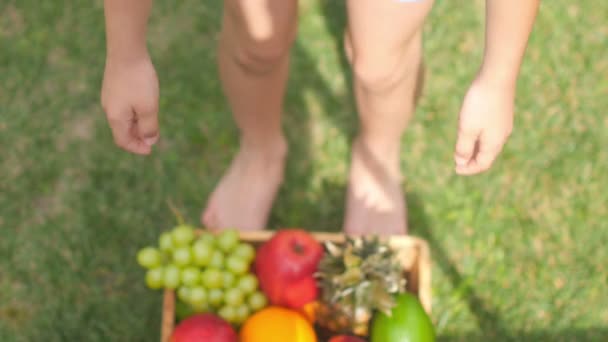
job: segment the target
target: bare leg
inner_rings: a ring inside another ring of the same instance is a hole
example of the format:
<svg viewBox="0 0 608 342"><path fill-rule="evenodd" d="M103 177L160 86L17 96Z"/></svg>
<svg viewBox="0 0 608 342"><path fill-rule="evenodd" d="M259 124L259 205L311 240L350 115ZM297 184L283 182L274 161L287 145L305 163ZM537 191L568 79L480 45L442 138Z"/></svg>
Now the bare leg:
<svg viewBox="0 0 608 342"><path fill-rule="evenodd" d="M345 232L352 235L371 234L402 234L407 232L407 222L405 200L401 185L401 175L399 163L401 137L414 110L422 63L422 25L432 6L432 1L422 1L414 3L405 3L392 0L348 0L347 4L349 20L348 32L346 36L346 49L355 77L355 92L360 120L360 132L353 145L344 227Z"/></svg>
<svg viewBox="0 0 608 342"><path fill-rule="evenodd" d="M282 181L287 145L281 129L282 104L287 80L290 48L296 34L297 0L225 0L223 22L219 47L219 69L224 91L241 134L240 149L220 182L210 197L201 218L203 225L213 229L236 228L243 230L254 230L264 228L277 191Z"/></svg>

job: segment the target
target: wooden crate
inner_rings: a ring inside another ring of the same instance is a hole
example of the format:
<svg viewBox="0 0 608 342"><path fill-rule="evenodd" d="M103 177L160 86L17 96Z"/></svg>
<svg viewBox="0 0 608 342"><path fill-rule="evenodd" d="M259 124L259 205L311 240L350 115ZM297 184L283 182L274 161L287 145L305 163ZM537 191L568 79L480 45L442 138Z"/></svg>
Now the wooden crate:
<svg viewBox="0 0 608 342"><path fill-rule="evenodd" d="M424 240L416 237L408 236L393 236L388 238L390 246L395 249L404 269L404 276L407 281L407 290L417 296L426 311L431 314L431 264L430 253L428 243ZM166 289L164 292L161 328L161 342L169 342L175 326L175 291ZM256 231L254 232L241 232L241 239L256 246L271 238L275 231ZM318 241L330 241L338 244L344 242L345 237L343 234L331 233L312 233Z"/></svg>

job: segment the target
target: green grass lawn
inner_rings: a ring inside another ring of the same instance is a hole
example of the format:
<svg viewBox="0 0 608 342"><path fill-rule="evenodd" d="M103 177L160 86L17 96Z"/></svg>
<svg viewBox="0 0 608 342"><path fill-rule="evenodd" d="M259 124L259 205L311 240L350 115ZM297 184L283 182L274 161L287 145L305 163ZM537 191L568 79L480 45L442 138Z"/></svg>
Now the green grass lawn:
<svg viewBox="0 0 608 342"><path fill-rule="evenodd" d="M161 81L162 141L152 156L145 158L129 155L115 148L98 101L104 57L102 1L61 1L3 0L0 5L0 341L155 341L159 334L160 294L144 289L142 272L133 259L137 249L152 242L175 221L165 202L170 198L193 223L237 146L237 137L216 76L214 51L221 2L157 0L150 26L150 46ZM544 1L519 82L515 132L492 172L472 178L456 177L451 168L459 105L481 59L483 30L483 1L472 1L438 1L426 26L427 86L415 118L404 138L403 161L413 234L426 238L433 245L433 316L441 341L605 341L608 337L608 222L608 117L608 42L607 1ZM303 1L299 38L293 49L293 65L286 105L285 127L292 147L287 176L271 219L269 227L302 226L314 230L337 230L341 225L349 145L357 124L340 42L344 18L342 1Z"/></svg>

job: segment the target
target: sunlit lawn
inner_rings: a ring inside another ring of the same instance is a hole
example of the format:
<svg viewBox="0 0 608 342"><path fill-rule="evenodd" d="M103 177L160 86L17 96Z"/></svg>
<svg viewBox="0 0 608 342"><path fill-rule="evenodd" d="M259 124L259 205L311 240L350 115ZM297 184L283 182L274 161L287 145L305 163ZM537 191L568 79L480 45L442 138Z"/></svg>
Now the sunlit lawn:
<svg viewBox="0 0 608 342"><path fill-rule="evenodd" d="M0 341L154 341L159 337L160 295L143 288L143 274L134 261L135 250L152 242L175 221L165 202L170 198L193 223L236 148L238 140L216 76L214 52L221 2L157 0L150 26L150 46L161 80L162 143L150 158L130 156L114 147L98 102L104 54L101 1L63 1L3 0L0 9ZM465 179L453 175L451 158L460 101L479 64L482 49L483 1L438 1L426 28L427 86L415 119L404 139L403 161L413 234L426 238L433 247L433 318L442 341L606 341L608 334L607 250L608 234L608 153L608 57L608 2L545 1L530 44L519 85L515 133L491 173ZM271 217L270 227L300 226L315 230L337 230L341 225L349 145L357 125L349 83L340 48L344 15L341 1L302 1L300 36L293 50L293 65L286 105L285 127L292 146L287 178Z"/></svg>

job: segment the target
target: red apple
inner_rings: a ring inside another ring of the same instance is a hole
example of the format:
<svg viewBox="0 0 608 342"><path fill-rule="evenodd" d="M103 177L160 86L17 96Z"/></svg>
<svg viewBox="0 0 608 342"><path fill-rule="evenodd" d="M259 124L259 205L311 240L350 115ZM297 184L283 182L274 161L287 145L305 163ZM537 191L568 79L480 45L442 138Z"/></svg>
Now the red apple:
<svg viewBox="0 0 608 342"><path fill-rule="evenodd" d="M254 267L259 280L260 286L272 304L297 309L316 299L318 295L318 288L313 275L317 270L317 266L323 255L323 247L311 234L301 229L284 229L279 231L259 248L255 260Z"/></svg>
<svg viewBox="0 0 608 342"><path fill-rule="evenodd" d="M229 323L217 316L210 314L197 314L182 321L177 325L171 337L171 342L197 342L201 341L210 342L238 342L237 334Z"/></svg>
<svg viewBox="0 0 608 342"><path fill-rule="evenodd" d="M364 342L366 341L358 337L347 335L339 335L331 338L328 342Z"/></svg>

